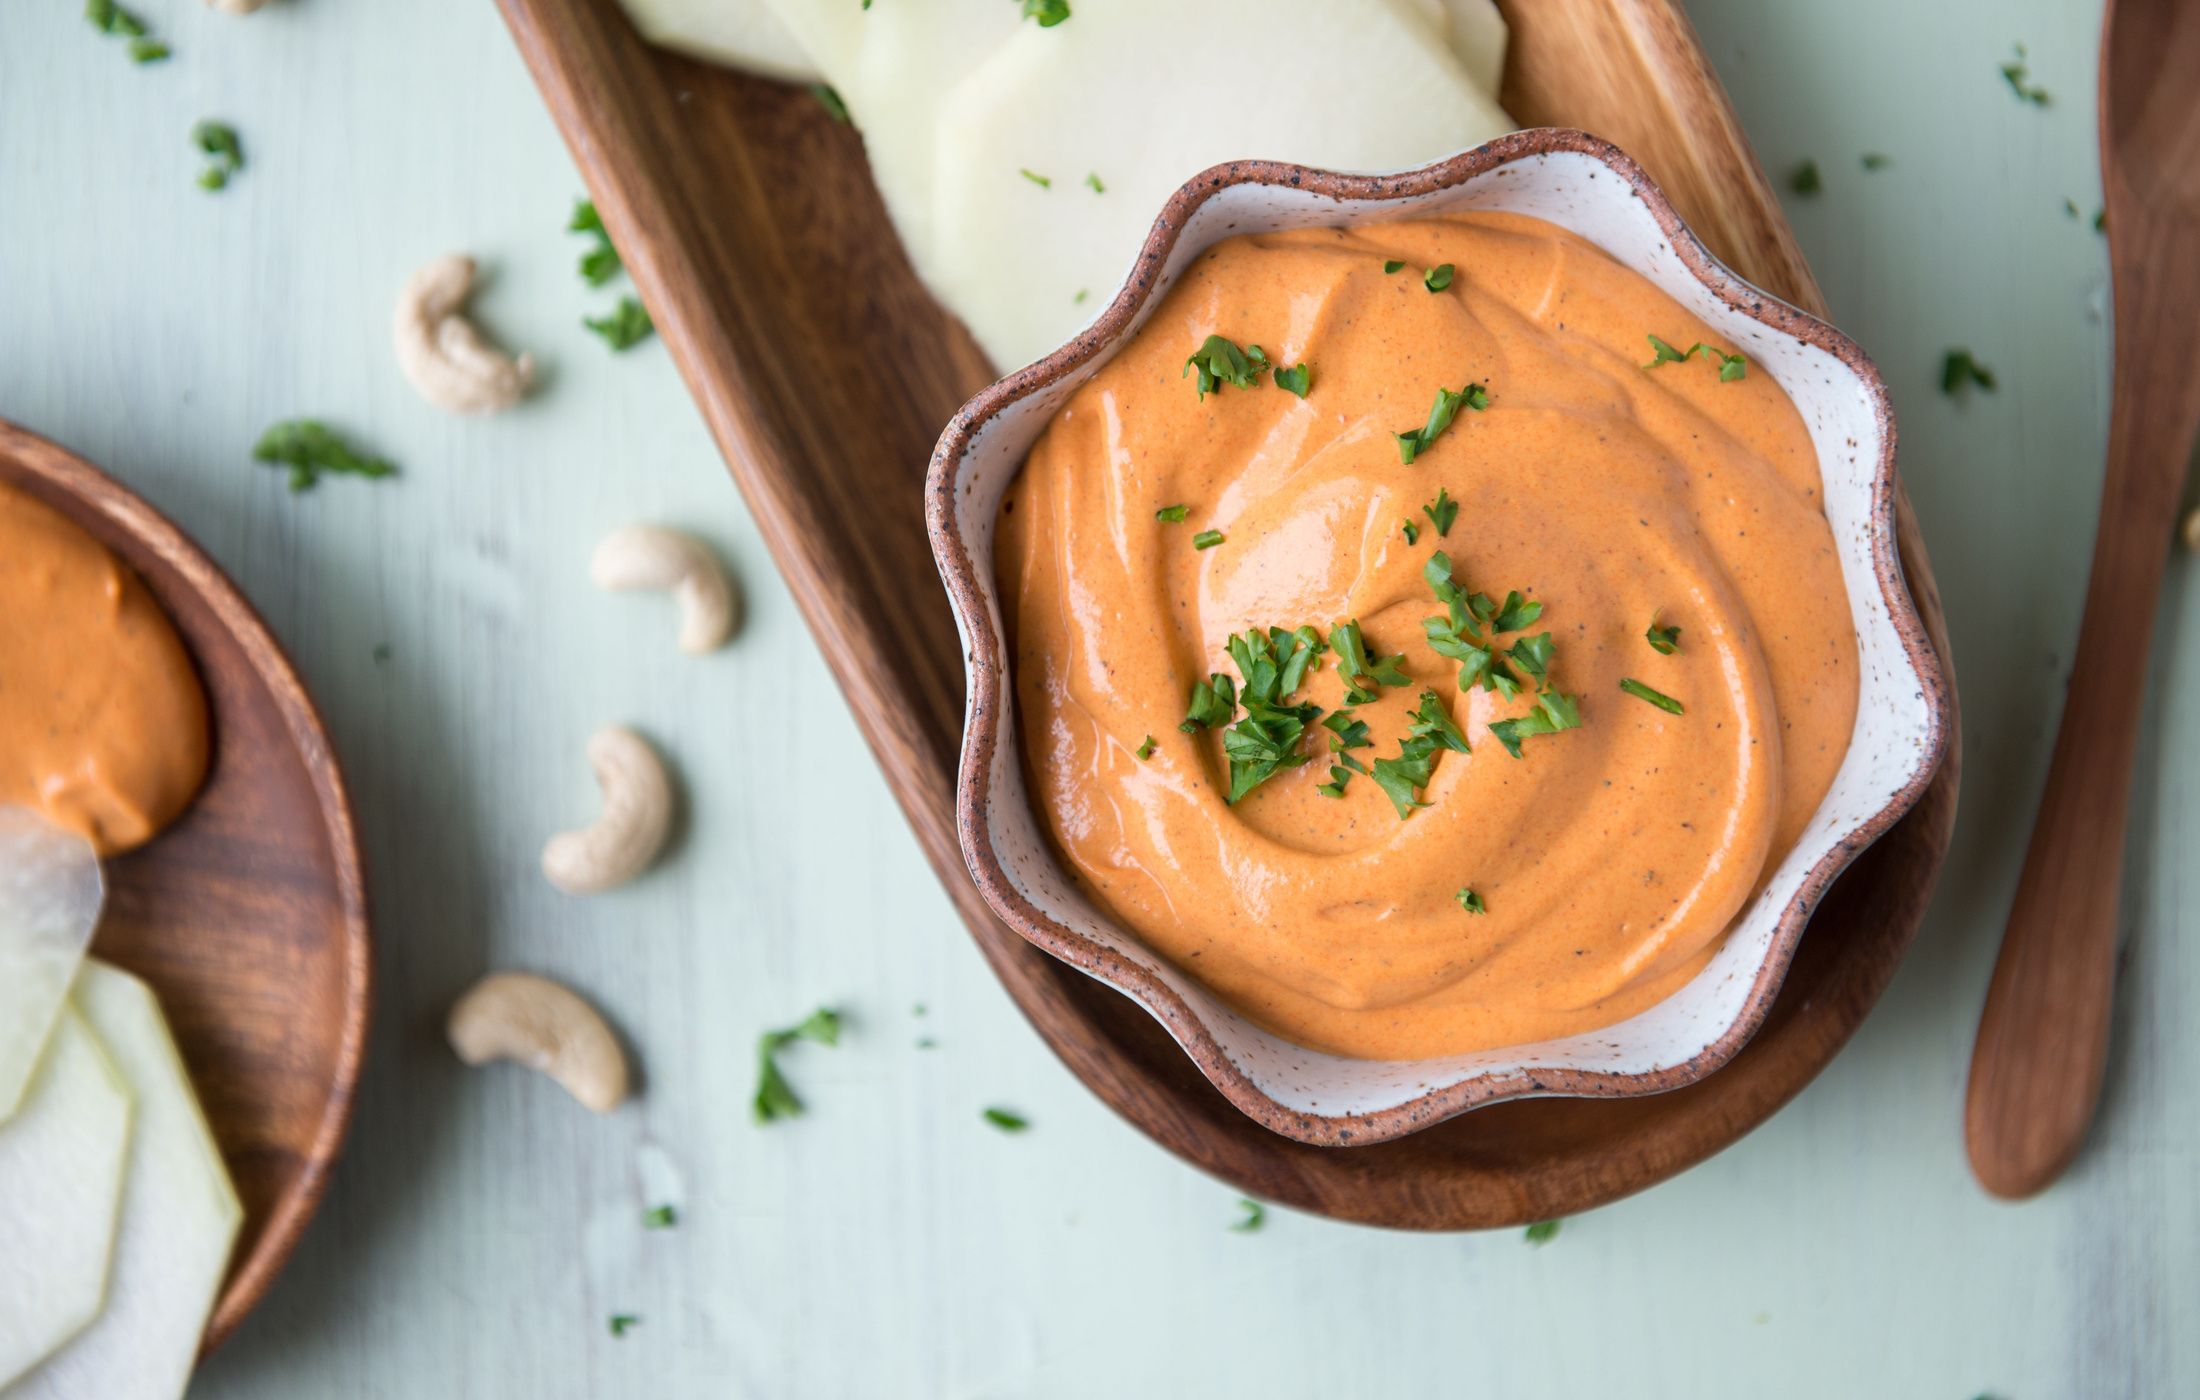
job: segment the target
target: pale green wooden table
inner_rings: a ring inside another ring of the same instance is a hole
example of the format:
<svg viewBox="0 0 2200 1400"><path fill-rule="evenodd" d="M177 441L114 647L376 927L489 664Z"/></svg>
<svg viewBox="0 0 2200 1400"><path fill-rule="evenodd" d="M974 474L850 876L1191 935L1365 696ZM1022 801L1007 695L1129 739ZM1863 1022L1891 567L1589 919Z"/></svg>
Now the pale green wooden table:
<svg viewBox="0 0 2200 1400"><path fill-rule="evenodd" d="M1963 820L1932 917L1888 996L1844 1055L1785 1113L1710 1164L1527 1247L1518 1235L1406 1238L1274 1212L1260 1234L1231 1234L1236 1198L1124 1128L1050 1058L990 979L907 833L659 344L613 358L576 323L612 299L580 284L563 222L579 184L488 0L295 0L237 22L185 0L137 0L177 57L143 70L81 22L77 0L8 0L0 9L0 411L99 460L175 516L228 566L287 643L326 711L360 805L381 934L379 1023L351 1150L320 1217L272 1299L204 1373L197 1394L260 1397L518 1397L1316 1395L1962 1397L2170 1396L2200 1394L2200 917L2188 853L2200 835L2200 577L2173 568L2134 825L2125 970L2107 1110L2090 1151L2051 1195L2018 1208L1983 1199L1966 1172L1957 1125L1970 1040L2071 653L2103 442L2108 333L2091 115L2094 7L2007 0L1699 0L1691 7L1765 160L1777 173L1814 156L1826 187L1792 212L1839 320L1875 354L1896 391L1906 468L1949 605L1968 730ZM648 1093L605 1122L525 1075L460 1070L438 1033L448 999L492 963L544 968L598 993L639 1045ZM388 352L389 301L414 264L457 247L495 266L485 319L550 364L548 392L508 419L459 423L422 405ZM544 834L594 810L580 746L607 721L641 724L678 759L694 806L684 847L643 885L594 902L558 897L534 868ZM700 663L675 654L668 614L591 588L585 561L600 531L636 517L693 523L721 542L748 582L752 620L736 648ZM246 454L266 422L311 412L355 429L406 467L396 482L333 481L300 498ZM766 1131L748 1124L755 1035L824 1001L852 1018L845 1045L789 1059L812 1115ZM186 131L208 115L237 123L251 164L225 194L201 193ZM1936 390L1940 353L1961 343L1995 367L2000 393L1953 404ZM2021 39L2054 106L2020 106L1995 71ZM1008 1138L979 1121L990 1103L1025 1111L1032 1131ZM679 1229L644 1232L642 1208L678 1200Z"/></svg>

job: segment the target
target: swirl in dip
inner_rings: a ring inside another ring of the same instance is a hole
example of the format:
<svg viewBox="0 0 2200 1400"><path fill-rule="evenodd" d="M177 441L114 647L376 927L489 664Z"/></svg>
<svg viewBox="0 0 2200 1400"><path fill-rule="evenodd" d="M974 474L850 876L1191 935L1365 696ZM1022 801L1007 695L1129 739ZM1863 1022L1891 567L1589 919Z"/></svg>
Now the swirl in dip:
<svg viewBox="0 0 2200 1400"><path fill-rule="evenodd" d="M1235 1008L1293 1042L1354 1057L1420 1059L1573 1034L1628 1018L1695 975L1815 811L1845 754L1857 707L1857 647L1810 437L1788 397L1664 292L1578 237L1538 219L1492 213L1231 239L1198 258L1136 336L1059 410L1000 507L999 552L1029 786L1066 863L1102 907Z"/></svg>
<svg viewBox="0 0 2200 1400"><path fill-rule="evenodd" d="M0 484L0 805L21 804L90 839L103 857L143 844L182 812L205 778L209 754L207 706L196 672L173 626L138 578L98 541L58 513L21 492Z"/></svg>

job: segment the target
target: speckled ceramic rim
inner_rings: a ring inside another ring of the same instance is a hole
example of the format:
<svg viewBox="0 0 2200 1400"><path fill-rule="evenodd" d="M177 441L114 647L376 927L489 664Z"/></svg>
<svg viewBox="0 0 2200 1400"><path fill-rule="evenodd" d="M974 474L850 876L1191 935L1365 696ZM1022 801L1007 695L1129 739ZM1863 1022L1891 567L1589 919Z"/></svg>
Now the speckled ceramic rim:
<svg viewBox="0 0 2200 1400"><path fill-rule="evenodd" d="M1883 380L1863 350L1831 325L1743 281L1705 248L1638 164L1612 144L1581 131L1551 128L1516 132L1417 171L1375 176L1345 175L1276 162L1248 161L1215 166L1183 186L1163 208L1122 290L1100 316L1063 348L979 392L949 422L931 460L927 481L927 525L935 557L966 640L969 696L955 807L960 842L977 887L993 911L1034 945L1137 999L1166 1028L1212 1083L1239 1109L1272 1131L1315 1145L1364 1145L1390 1140L1477 1107L1528 1096L1629 1097L1665 1092L1692 1083L1724 1065L1757 1032L1776 996L1806 923L1835 876L1914 805L1940 765L1948 739L1948 685L1907 586L1895 543L1895 425ZM1022 894L1003 871L986 819L988 777L1004 733L1010 692L987 596L955 517L954 498L962 461L986 424L1013 404L1046 389L1102 353L1127 331L1156 288L1179 235L1197 210L1224 188L1249 185L1285 188L1358 204L1408 200L1447 190L1507 164L1559 152L1586 155L1614 173L1651 212L1683 266L1716 298L1742 315L1835 357L1861 380L1883 438L1872 476L1870 552L1885 608L1921 689L1927 724L1917 771L1887 804L1848 833L1806 875L1779 918L1740 1015L1716 1041L1681 1062L1640 1073L1532 1067L1476 1074L1390 1107L1362 1114L1315 1115L1282 1104L1265 1092L1228 1056L1200 1016L1150 970L1062 925Z"/></svg>

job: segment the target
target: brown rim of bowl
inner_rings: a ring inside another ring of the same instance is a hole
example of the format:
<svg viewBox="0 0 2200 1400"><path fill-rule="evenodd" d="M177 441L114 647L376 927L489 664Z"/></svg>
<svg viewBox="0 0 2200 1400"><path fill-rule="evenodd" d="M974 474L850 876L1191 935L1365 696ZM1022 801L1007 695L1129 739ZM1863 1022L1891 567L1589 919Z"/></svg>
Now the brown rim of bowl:
<svg viewBox="0 0 2200 1400"><path fill-rule="evenodd" d="M0 419L0 447L12 441L44 447L67 466L65 473L29 468L159 550L202 595L253 662L254 672L267 684L316 789L329 830L332 864L344 899L349 951L343 1033L337 1052L339 1071L297 1185L269 1215L252 1252L234 1261L218 1292L198 1354L202 1360L223 1344L264 1297L292 1256L323 1198L352 1121L373 1001L372 933L355 814L321 716L288 657L259 614L222 569L182 529L133 490L68 447Z"/></svg>
<svg viewBox="0 0 2200 1400"><path fill-rule="evenodd" d="M1388 175L1347 175L1273 161L1240 161L1212 167L1182 186L1163 207L1121 291L1097 319L1061 349L981 390L950 420L931 459L926 485L927 532L951 602L968 635L971 687L955 800L958 835L971 875L989 907L1026 940L1139 1000L1232 1104L1264 1127L1315 1146L1367 1145L1394 1139L1477 1107L1524 1096L1629 1097L1664 1092L1690 1084L1724 1065L1759 1029L1784 978L1804 926L1833 879L1916 803L1945 755L1949 690L1904 578L1894 535L1895 426L1884 382L1865 351L1833 326L1740 279L1704 246L1638 164L1613 144L1577 129L1543 128L1516 132L1418 170ZM1613 172L1648 208L1684 267L1728 308L1834 356L1858 376L1871 399L1883 444L1873 475L1870 548L1883 602L1919 683L1927 714L1923 763L1887 804L1844 837L1810 870L1783 912L1741 1012L1720 1038L1684 1062L1641 1073L1534 1067L1475 1076L1392 1107L1361 1114L1319 1115L1288 1108L1264 1092L1228 1057L1200 1017L1153 972L1057 923L1015 889L1000 865L985 824L986 782L1003 730L1005 669L993 659L1003 650L954 516L957 465L980 430L1003 410L1091 361L1124 332L1148 299L1188 219L1221 189L1245 184L1302 190L1338 201L1383 202L1429 195L1523 159L1557 152L1584 154Z"/></svg>

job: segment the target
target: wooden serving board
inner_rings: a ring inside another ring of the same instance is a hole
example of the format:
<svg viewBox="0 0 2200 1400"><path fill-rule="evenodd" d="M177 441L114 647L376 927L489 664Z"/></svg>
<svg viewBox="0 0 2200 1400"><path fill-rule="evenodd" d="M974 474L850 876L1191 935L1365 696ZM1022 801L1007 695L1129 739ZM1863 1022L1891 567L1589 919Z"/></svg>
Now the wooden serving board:
<svg viewBox="0 0 2200 1400"><path fill-rule="evenodd" d="M1334 1150L1297 1144L1265 1131L1231 1107L1138 1005L1031 947L992 917L968 880L951 817L963 688L960 646L925 538L921 490L930 449L946 420L993 372L967 335L915 281L871 183L858 133L831 120L809 92L694 63L643 44L612 0L498 0L512 32L642 293L918 836L997 976L1056 1053L1109 1105L1166 1147L1254 1196L1354 1221L1426 1230L1493 1227L1574 1213L1661 1181L1731 1143L1795 1095L1847 1040L1886 985L1915 932L1948 842L1957 797L1959 743L1919 805L1838 881L1809 927L1775 1008L1751 1045L1717 1075L1666 1096L1620 1101L1540 1100L1498 1105L1381 1146ZM1669 0L1521 0L1503 6L1514 29L1503 102L1522 123L1578 126L1617 142L1644 164L1707 243L1746 278L1815 312L1823 302L1775 199L1686 20ZM1908 503L1900 503L1901 546L1922 614L1946 657L1940 603Z"/></svg>
<svg viewBox="0 0 2200 1400"><path fill-rule="evenodd" d="M77 523L135 570L176 625L207 689L213 742L207 783L179 821L152 842L106 863L107 900L91 952L145 979L160 1001L244 1206L244 1221L204 1341L206 1352L220 1344L266 1294L317 1207L348 1128L369 1015L371 960L363 876L349 803L319 716L271 634L233 584L180 530L120 484L56 444L0 420L0 482L27 492Z"/></svg>

